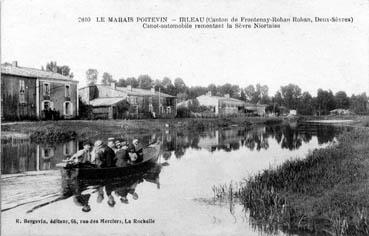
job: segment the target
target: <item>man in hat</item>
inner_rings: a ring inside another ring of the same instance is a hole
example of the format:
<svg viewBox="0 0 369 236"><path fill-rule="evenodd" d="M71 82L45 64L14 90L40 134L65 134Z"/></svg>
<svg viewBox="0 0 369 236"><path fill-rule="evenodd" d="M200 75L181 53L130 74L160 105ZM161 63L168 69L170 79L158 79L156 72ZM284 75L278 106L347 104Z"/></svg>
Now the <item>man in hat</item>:
<svg viewBox="0 0 369 236"><path fill-rule="evenodd" d="M130 162L133 164L138 163L143 161L143 150L140 144L139 143L138 139L134 139L132 142L132 143L128 148L128 153L130 158Z"/></svg>
<svg viewBox="0 0 369 236"><path fill-rule="evenodd" d="M123 140L118 140L119 144L119 148L116 153L116 166L119 167L123 167L127 166L128 161L129 159L127 150L128 148L127 142Z"/></svg>
<svg viewBox="0 0 369 236"><path fill-rule="evenodd" d="M102 141L100 140L96 140L94 144L94 146L91 157L91 163L96 165L97 167L101 167L102 163L105 161L104 152L104 145Z"/></svg>
<svg viewBox="0 0 369 236"><path fill-rule="evenodd" d="M94 149L92 155L91 162L100 168L111 167L115 166L115 162L114 157L115 159L115 154L113 150L102 142L101 140L97 140L94 145Z"/></svg>
<svg viewBox="0 0 369 236"><path fill-rule="evenodd" d="M115 140L116 142L115 138L111 137L107 139L109 140L108 141L107 146L110 148L115 152L117 149L116 145L115 144Z"/></svg>
<svg viewBox="0 0 369 236"><path fill-rule="evenodd" d="M109 138L108 141L108 145L104 147L106 149L104 150L105 160L106 160L103 167L114 167L115 165L116 160L115 156L115 152L114 150L116 149L115 144L115 138Z"/></svg>
<svg viewBox="0 0 369 236"><path fill-rule="evenodd" d="M87 163L91 161L91 154L92 144L88 141L87 141L83 143L83 149L82 149L78 151L67 160L76 163Z"/></svg>

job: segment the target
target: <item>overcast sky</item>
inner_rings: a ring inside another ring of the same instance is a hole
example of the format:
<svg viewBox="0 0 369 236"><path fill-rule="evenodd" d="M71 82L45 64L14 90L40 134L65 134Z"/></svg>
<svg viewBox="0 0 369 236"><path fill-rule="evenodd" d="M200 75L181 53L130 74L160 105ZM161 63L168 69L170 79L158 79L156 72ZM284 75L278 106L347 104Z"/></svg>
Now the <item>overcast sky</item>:
<svg viewBox="0 0 369 236"><path fill-rule="evenodd" d="M136 1L100 0L96 1L86 0L2 0L1 15L1 24L2 62L17 60L20 66L39 68L52 59L60 65L69 65L81 86L85 85L85 71L90 68L97 68L100 77L104 72L109 72L116 79L147 74L156 79L182 77L188 86L231 83L245 87L250 84L259 83L269 85L271 95L282 85L294 83L315 95L318 88L330 89L334 91L343 90L349 94L354 93L369 92L369 0L267 0L231 1L225 0L213 1L183 0L179 1L165 0ZM165 16L172 18L183 16L214 16L229 17L234 16L261 17L278 16L329 17L333 16L346 17L354 17L354 24L297 24L283 25L281 29L257 30L154 30L142 29L139 24L118 24L78 23L77 18L81 16Z"/></svg>

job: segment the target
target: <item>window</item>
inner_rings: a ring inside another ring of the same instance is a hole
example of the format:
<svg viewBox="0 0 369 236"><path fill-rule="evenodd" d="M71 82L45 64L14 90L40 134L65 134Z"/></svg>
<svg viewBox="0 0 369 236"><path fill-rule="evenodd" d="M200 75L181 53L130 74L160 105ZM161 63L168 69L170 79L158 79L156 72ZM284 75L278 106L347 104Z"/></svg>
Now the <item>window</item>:
<svg viewBox="0 0 369 236"><path fill-rule="evenodd" d="M72 115L73 113L73 104L70 102L65 102L64 105L64 115Z"/></svg>
<svg viewBox="0 0 369 236"><path fill-rule="evenodd" d="M43 155L41 155L43 159L48 159L54 156L54 149L51 147L41 147L41 154Z"/></svg>
<svg viewBox="0 0 369 236"><path fill-rule="evenodd" d="M44 110L48 110L50 108L51 110L51 102L49 101L43 101L43 107L42 105L43 109Z"/></svg>
<svg viewBox="0 0 369 236"><path fill-rule="evenodd" d="M137 104L137 97L134 96L130 96L129 99L130 103L133 104Z"/></svg>
<svg viewBox="0 0 369 236"><path fill-rule="evenodd" d="M50 96L50 84L49 83L45 83L44 81L43 86L43 95L46 96Z"/></svg>
<svg viewBox="0 0 369 236"><path fill-rule="evenodd" d="M65 85L65 97L70 97L70 85Z"/></svg>
<svg viewBox="0 0 369 236"><path fill-rule="evenodd" d="M19 101L21 104L26 103L25 98L25 82L24 80L20 80L19 83L20 83L19 86Z"/></svg>
<svg viewBox="0 0 369 236"><path fill-rule="evenodd" d="M70 142L63 144L63 153L65 156L72 155L74 152L74 145L73 141L70 141Z"/></svg>

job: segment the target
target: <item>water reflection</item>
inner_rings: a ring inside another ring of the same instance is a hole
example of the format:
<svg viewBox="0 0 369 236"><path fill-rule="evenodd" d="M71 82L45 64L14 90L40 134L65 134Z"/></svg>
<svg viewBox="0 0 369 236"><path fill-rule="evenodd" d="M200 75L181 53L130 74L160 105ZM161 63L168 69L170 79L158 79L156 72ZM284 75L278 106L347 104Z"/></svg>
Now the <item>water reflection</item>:
<svg viewBox="0 0 369 236"><path fill-rule="evenodd" d="M162 167L167 165L167 163L160 164L158 163L152 163L151 167L145 171L126 176L119 178L99 180L82 180L75 178L71 178L66 175L62 176L62 189L60 197L57 198L45 203L38 205L27 211L28 214L40 208L51 204L61 200L65 200L72 197L75 206L79 208L84 212L91 212L90 200L95 200L97 203L102 204L106 198L106 206L111 207L115 207L116 204L129 204L131 199L135 201L139 199L139 195L136 191L136 187L140 184L147 183L155 184L157 189L160 189L159 177Z"/></svg>
<svg viewBox="0 0 369 236"><path fill-rule="evenodd" d="M318 143L323 144L334 141L335 136L344 128L306 124L300 124L297 126L264 126L249 128L234 127L225 129L209 130L202 132L190 132L186 130L170 130L160 133L154 133L140 137L142 143L147 144L152 140L159 139L163 140L162 148L163 152L162 159L167 160L173 157L180 159L185 155L187 149L205 149L211 152L221 151L232 152L244 147L252 151L268 150L270 140L276 140L282 149L295 150L299 149L303 143L309 143L313 137L317 137ZM2 174L9 174L19 173L27 171L34 171L55 169L55 165L71 155L81 148L82 141L75 140L60 144L36 144L32 143L28 140L2 140Z"/></svg>

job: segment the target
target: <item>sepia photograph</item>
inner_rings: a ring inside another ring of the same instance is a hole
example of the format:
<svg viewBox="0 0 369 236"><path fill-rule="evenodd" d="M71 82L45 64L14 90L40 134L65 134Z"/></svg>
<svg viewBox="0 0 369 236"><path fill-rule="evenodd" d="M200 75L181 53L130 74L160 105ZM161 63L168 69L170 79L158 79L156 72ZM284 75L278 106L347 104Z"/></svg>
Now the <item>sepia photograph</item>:
<svg viewBox="0 0 369 236"><path fill-rule="evenodd" d="M52 0L0 0L1 124L1 203L0 232L2 236L98 236L102 235L169 236L355 236L369 235L369 0L200 0Z"/></svg>

